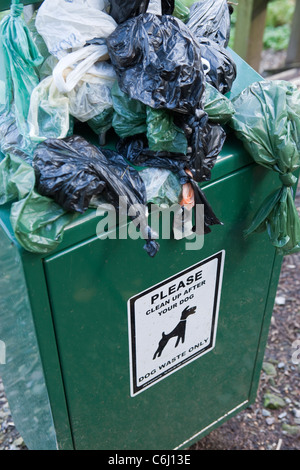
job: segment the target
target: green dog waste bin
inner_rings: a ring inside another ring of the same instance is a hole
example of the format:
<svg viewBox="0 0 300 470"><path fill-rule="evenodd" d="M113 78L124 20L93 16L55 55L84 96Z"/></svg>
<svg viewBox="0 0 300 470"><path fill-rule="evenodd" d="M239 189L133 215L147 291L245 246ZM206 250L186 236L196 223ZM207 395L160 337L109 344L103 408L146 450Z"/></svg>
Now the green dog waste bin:
<svg viewBox="0 0 300 470"><path fill-rule="evenodd" d="M255 164L232 134L228 139L213 171L211 182L202 186L214 210L224 225L213 227L200 249L187 248L187 240L160 240L160 252L152 260L143 250L141 240L102 239L95 234L101 217L91 209L67 227L62 244L49 255L36 255L25 251L18 245L10 224L10 206L0 207L0 305L2 360L0 371L15 423L29 449L160 450L186 448L255 400L282 259L277 256L265 233L244 239L243 233L260 203L279 184L277 176ZM260 77L233 53L238 69L238 76L231 94L236 95Z"/></svg>

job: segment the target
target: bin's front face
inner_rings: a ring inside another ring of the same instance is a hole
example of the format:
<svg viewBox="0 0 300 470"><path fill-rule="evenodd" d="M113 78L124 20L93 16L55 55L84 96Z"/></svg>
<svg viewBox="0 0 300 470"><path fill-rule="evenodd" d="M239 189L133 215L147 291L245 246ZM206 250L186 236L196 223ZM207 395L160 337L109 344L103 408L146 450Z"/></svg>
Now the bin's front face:
<svg viewBox="0 0 300 470"><path fill-rule="evenodd" d="M274 183L263 171L252 164L209 185L205 191L214 209L225 225L215 226L211 234L205 237L204 246L201 250L186 250L186 241L161 240L161 250L153 260L142 249L143 241L99 239L95 237L47 258L44 263L74 443L76 449L170 449L183 446L229 413L242 408L249 402L273 271L274 251L265 236L244 240L243 232L251 206L257 204ZM186 309L189 313L185 318L181 315Z"/></svg>

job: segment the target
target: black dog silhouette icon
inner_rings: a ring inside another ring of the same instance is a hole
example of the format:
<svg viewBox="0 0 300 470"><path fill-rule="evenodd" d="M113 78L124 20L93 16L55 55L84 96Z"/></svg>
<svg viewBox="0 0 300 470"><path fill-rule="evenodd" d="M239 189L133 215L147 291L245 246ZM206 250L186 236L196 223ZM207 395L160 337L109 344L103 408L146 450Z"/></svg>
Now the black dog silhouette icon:
<svg viewBox="0 0 300 470"><path fill-rule="evenodd" d="M162 337L159 342L158 347L153 357L153 361L158 357L160 357L164 349L168 343L171 338L177 337L177 342L176 340L175 349L178 345L181 339L182 343L184 343L185 339L186 327L186 323L187 319L190 315L195 314L197 306L192 308L186 307L183 311L179 322L173 330L168 334L162 333Z"/></svg>

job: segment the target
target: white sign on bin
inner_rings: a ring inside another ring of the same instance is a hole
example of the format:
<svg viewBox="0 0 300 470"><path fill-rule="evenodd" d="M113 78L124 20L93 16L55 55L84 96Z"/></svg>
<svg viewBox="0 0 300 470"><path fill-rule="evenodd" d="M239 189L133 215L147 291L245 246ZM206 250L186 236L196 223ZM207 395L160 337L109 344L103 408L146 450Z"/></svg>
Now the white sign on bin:
<svg viewBox="0 0 300 470"><path fill-rule="evenodd" d="M215 346L224 263L225 252L222 251L210 257L133 297L128 302L128 312L130 355L131 396L135 396L186 365L212 350Z"/></svg>

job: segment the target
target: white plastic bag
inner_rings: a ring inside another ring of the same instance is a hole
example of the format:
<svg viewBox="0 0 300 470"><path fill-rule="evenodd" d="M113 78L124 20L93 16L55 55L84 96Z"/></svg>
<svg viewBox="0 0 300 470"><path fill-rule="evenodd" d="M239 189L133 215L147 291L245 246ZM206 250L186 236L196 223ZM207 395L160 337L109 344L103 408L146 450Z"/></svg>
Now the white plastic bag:
<svg viewBox="0 0 300 470"><path fill-rule="evenodd" d="M118 25L111 16L105 13L109 3L105 0L44 0L38 11L35 24L37 30L44 40L50 53L60 59L75 48L83 47L87 41L96 38L107 38L115 29Z"/></svg>
<svg viewBox="0 0 300 470"><path fill-rule="evenodd" d="M181 191L181 186L179 181L177 177L171 171L163 169L157 168L145 168L139 172L140 175L144 182L146 189L147 199L147 203L151 203L156 205L162 208L167 208L179 203L179 199Z"/></svg>
<svg viewBox="0 0 300 470"><path fill-rule="evenodd" d="M74 89L82 78L91 68L97 61L103 61L109 58L106 45L89 45L67 55L60 60L53 70L53 77L56 86L61 93L67 93Z"/></svg>
<svg viewBox="0 0 300 470"><path fill-rule="evenodd" d="M162 7L161 0L150 0L149 3L147 11L147 13L150 13L158 15L162 15Z"/></svg>
<svg viewBox="0 0 300 470"><path fill-rule="evenodd" d="M62 138L66 137L69 131L70 124L69 117L69 98L60 93L56 87L52 76L49 76L40 82L36 88L32 92L28 117L29 133L30 138L34 141L42 141L48 138Z"/></svg>
<svg viewBox="0 0 300 470"><path fill-rule="evenodd" d="M54 68L53 74L45 78L40 83L33 91L31 98L28 119L31 140L40 141L50 138L65 138L70 129L69 114L81 121L85 122L99 115L105 110L112 107L111 89L116 80L116 75L112 65L104 61L93 63L97 59L106 57L106 46L96 46L92 45L84 48L61 59ZM76 59L83 58L81 62Z"/></svg>
<svg viewBox="0 0 300 470"><path fill-rule="evenodd" d="M69 100L70 114L79 120L85 122L99 115L106 109L112 107L111 89L116 80L116 75L113 66L104 61L109 58L106 45L90 45L69 54L60 60L53 71L53 76L54 82L59 92L67 94Z"/></svg>
<svg viewBox="0 0 300 470"><path fill-rule="evenodd" d="M105 110L113 106L111 93L111 89L116 80L116 77L114 69L111 64L105 62L101 62L94 65L82 78L82 79L72 91L68 93L70 110L70 114L79 120L85 122L101 114Z"/></svg>

